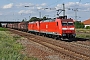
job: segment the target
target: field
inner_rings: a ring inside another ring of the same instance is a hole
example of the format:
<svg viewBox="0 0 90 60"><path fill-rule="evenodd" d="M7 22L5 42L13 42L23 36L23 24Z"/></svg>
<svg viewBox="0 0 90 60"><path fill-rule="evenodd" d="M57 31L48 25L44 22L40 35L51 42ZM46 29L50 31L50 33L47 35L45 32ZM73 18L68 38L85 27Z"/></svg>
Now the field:
<svg viewBox="0 0 90 60"><path fill-rule="evenodd" d="M89 53L88 47L90 46L89 43L90 41L86 41L70 42L66 42L58 40L55 40L51 39L51 40L45 37L35 36L37 35L32 35L32 33L29 37L28 33L24 34L22 31L23 34L22 34L18 32L16 33L15 31L13 32L11 31L10 33L7 29L3 28L0 28L0 60L38 60L37 58L45 59L43 60L49 59L54 60L52 59L57 60L58 60L60 57L60 59L64 59L68 60L67 57L71 60L73 60L73 57L69 57L69 55L71 56L72 54L76 56L76 54L78 54L78 57L81 56L79 59L81 59L81 57L84 58L83 56L85 55L86 58L84 59L89 59L87 58L89 54L88 51ZM83 29L76 29L77 36L76 37L80 38L78 37L85 38L89 38L90 40L90 30L88 29L89 30ZM30 40L24 39L24 37L21 37L22 36L24 35ZM58 59L54 59L53 57L57 57ZM66 54L66 58L61 57L64 56L65 56ZM65 48L64 50L62 49L60 48ZM73 46L72 50L71 47L71 46ZM56 49L54 52L54 48ZM58 47L61 49L56 48ZM58 52L60 53L58 53L57 52L58 49ZM85 53L82 52L85 51ZM64 53L62 54L61 54L62 52ZM57 53L58 54L58 55L55 54ZM76 52L76 53L72 53L75 52ZM38 57L36 58L33 57ZM13 34L14 32L15 34ZM19 35L20 34L21 34L20 36ZM43 45L44 43L44 47ZM68 48L68 52L67 50ZM64 52L62 51L66 51ZM68 54L69 53L71 54Z"/></svg>
<svg viewBox="0 0 90 60"><path fill-rule="evenodd" d="M6 31L8 30L4 28L0 28L0 60L37 60L37 59L32 57L28 57L25 55L21 53L24 47L19 43L17 43L17 40L21 40L19 39L23 38L17 35L12 34L8 31Z"/></svg>
<svg viewBox="0 0 90 60"><path fill-rule="evenodd" d="M85 38L90 39L90 29L76 29L76 37L83 38Z"/></svg>
<svg viewBox="0 0 90 60"><path fill-rule="evenodd" d="M7 31L7 29L5 28L0 27L0 31Z"/></svg>
<svg viewBox="0 0 90 60"><path fill-rule="evenodd" d="M28 38L27 39L19 41L20 42L22 42L20 43L26 47L26 49L22 52L25 52L28 56L32 55L30 56L34 56L42 60L83 60L81 59L85 60L89 60L90 56L90 48L89 50L90 46L90 41L87 40L89 39L85 40L87 39L83 39L79 38L81 39L76 39L77 41L68 42L59 40L57 40L50 38L40 36L32 34L19 31L11 29L8 30L15 34L17 34L21 36Z"/></svg>

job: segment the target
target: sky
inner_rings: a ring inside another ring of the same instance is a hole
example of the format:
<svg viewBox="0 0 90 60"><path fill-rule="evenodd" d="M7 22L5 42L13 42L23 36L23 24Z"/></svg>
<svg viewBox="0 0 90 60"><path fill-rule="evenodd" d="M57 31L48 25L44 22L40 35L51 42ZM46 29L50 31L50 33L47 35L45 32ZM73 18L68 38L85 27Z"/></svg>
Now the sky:
<svg viewBox="0 0 90 60"><path fill-rule="evenodd" d="M22 21L24 19L28 21L31 17L40 17L40 18L44 16L48 17L49 18L53 18L57 17L57 11L55 10L62 9L62 5L64 2L65 6L65 12L69 19L70 18L71 18L75 20L83 21L89 19L90 19L90 0L1 0L0 3L0 21ZM62 12L60 14L62 17ZM74 17L77 16L77 18ZM24 7L27 6L29 7ZM44 9L47 8L49 9Z"/></svg>

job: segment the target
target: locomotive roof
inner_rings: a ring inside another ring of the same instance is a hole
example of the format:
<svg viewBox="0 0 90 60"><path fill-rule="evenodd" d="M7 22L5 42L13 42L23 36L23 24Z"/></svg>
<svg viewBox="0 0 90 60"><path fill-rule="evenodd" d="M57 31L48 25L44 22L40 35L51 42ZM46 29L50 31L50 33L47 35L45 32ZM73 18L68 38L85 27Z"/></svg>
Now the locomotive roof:
<svg viewBox="0 0 90 60"><path fill-rule="evenodd" d="M73 21L73 19L60 19L63 21Z"/></svg>
<svg viewBox="0 0 90 60"><path fill-rule="evenodd" d="M46 20L42 20L42 22L51 22L56 20L54 19L50 19Z"/></svg>
<svg viewBox="0 0 90 60"><path fill-rule="evenodd" d="M35 23L35 21L31 22L28 23Z"/></svg>

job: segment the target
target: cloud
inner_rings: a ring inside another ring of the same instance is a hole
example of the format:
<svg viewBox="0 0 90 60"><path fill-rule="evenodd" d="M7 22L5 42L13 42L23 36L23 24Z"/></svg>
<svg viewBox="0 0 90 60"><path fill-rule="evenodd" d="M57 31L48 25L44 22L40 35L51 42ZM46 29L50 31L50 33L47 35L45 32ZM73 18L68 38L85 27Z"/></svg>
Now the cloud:
<svg viewBox="0 0 90 60"><path fill-rule="evenodd" d="M31 3L20 3L15 6L19 7L23 7L27 6L32 7L35 5Z"/></svg>
<svg viewBox="0 0 90 60"><path fill-rule="evenodd" d="M12 8L13 7L13 3L9 3L11 4L4 5L3 8L4 9Z"/></svg>
<svg viewBox="0 0 90 60"><path fill-rule="evenodd" d="M18 12L20 14L25 13L26 14L30 13L34 13L34 11L28 10L22 10Z"/></svg>
<svg viewBox="0 0 90 60"><path fill-rule="evenodd" d="M3 15L1 12L0 15Z"/></svg>
<svg viewBox="0 0 90 60"><path fill-rule="evenodd" d="M90 11L90 3L85 3L85 4L77 2L69 2L65 4L65 8L67 9L70 8L71 10L77 8L81 11ZM56 9L62 9L62 4L57 4Z"/></svg>
<svg viewBox="0 0 90 60"><path fill-rule="evenodd" d="M19 8L24 8L26 5L26 8L22 10L21 10L18 12L19 14L24 13L26 14L31 13L37 13L37 11L42 10L43 10L43 9L46 5L46 3L39 4L27 3L22 3L15 5ZM26 11L26 9L27 9L27 10Z"/></svg>
<svg viewBox="0 0 90 60"><path fill-rule="evenodd" d="M41 3L43 4L37 4L33 6L39 7L43 7L47 5L46 3Z"/></svg>
<svg viewBox="0 0 90 60"><path fill-rule="evenodd" d="M25 7L26 6L32 8L33 7L37 8L38 7L42 7L46 6L46 3L39 4L27 3L20 3L16 5L16 6L20 8L21 7Z"/></svg>
<svg viewBox="0 0 90 60"><path fill-rule="evenodd" d="M46 3L42 3L41 6L46 6L47 4Z"/></svg>
<svg viewBox="0 0 90 60"><path fill-rule="evenodd" d="M43 8L41 7L37 7L38 10Z"/></svg>

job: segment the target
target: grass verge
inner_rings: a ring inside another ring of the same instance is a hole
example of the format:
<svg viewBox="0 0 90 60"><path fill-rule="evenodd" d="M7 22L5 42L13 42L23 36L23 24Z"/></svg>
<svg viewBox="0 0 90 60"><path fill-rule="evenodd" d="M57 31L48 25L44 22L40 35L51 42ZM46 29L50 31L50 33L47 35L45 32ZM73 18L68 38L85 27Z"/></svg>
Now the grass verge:
<svg viewBox="0 0 90 60"><path fill-rule="evenodd" d="M88 34L77 34L76 37L83 38L85 38L90 39L90 35Z"/></svg>
<svg viewBox="0 0 90 60"><path fill-rule="evenodd" d="M90 29L76 29L76 32L88 33L90 33Z"/></svg>
<svg viewBox="0 0 90 60"><path fill-rule="evenodd" d="M86 38L90 40L90 29L76 29L76 37L82 38Z"/></svg>
<svg viewBox="0 0 90 60"><path fill-rule="evenodd" d="M21 38L22 37L16 36L18 35L12 36L8 33L10 32L4 31L0 31L0 60L37 60L37 59L32 57L30 58L26 56L21 54L20 52L22 51L23 47L22 45L16 42L17 40Z"/></svg>
<svg viewBox="0 0 90 60"><path fill-rule="evenodd" d="M0 27L0 31L7 31L7 29L5 28Z"/></svg>

